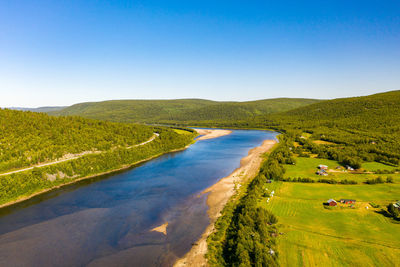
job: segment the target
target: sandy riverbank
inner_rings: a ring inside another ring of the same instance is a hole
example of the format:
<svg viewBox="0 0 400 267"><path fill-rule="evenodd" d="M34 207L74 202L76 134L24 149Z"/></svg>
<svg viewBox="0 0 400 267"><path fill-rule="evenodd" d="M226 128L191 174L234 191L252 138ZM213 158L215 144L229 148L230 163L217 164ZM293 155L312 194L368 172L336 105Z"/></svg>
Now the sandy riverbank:
<svg viewBox="0 0 400 267"><path fill-rule="evenodd" d="M226 130L218 129L212 130L214 129L193 129L197 131L199 135L202 135L196 140L203 140L215 138L231 134L233 132L230 130Z"/></svg>
<svg viewBox="0 0 400 267"><path fill-rule="evenodd" d="M277 142L273 140L265 140L262 145L249 151L248 155L241 160L240 168L238 168L228 176L218 181L217 183L203 191L202 194L209 193L207 200L207 204L209 208L208 213L210 220L210 224L201 237L184 257L178 260L174 265L175 267L188 266L207 266L205 255L207 251L207 238L214 230L214 223L221 214L221 212L229 199L235 192L235 184L243 182L250 178L254 177L258 172L263 159L260 156L270 150Z"/></svg>

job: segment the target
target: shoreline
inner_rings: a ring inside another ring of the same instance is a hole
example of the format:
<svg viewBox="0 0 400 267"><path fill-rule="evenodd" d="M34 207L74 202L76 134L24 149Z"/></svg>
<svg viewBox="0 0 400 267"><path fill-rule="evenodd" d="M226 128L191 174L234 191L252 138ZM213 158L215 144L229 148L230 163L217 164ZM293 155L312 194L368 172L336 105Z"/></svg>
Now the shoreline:
<svg viewBox="0 0 400 267"><path fill-rule="evenodd" d="M203 191L201 194L208 194L207 198L208 214L210 222L200 238L185 255L174 263L174 267L189 266L207 266L207 262L205 255L207 252L207 238L214 230L214 224L221 215L221 213L226 204L236 191L235 186L244 182L256 176L263 161L262 155L271 150L278 141L272 140L264 140L261 146L255 147L248 152L248 155L241 159L239 168L235 169L231 174L221 179L216 183Z"/></svg>
<svg viewBox="0 0 400 267"><path fill-rule="evenodd" d="M182 151L186 149L191 145L193 144L193 142L182 148L176 149L166 152L157 154L153 156L144 159L133 163L128 165L125 165L119 168L104 172L92 175L79 178L63 184L58 185L45 189L42 190L32 194L33 195L25 196L20 198L0 205L0 209L6 208L33 198L42 194L55 190L59 189L63 187L68 186L81 181L94 178L105 175L124 170L134 167L134 166L161 156L166 154L171 153Z"/></svg>

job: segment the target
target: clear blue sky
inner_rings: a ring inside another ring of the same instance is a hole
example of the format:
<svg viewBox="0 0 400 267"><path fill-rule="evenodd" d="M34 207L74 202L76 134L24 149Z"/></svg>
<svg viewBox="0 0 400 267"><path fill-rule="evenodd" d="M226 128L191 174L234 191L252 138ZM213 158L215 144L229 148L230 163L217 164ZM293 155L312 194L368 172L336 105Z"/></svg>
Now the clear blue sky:
<svg viewBox="0 0 400 267"><path fill-rule="evenodd" d="M225 1L209 0L118 1L70 0L36 1L2 0L0 4L0 106L19 106L68 105L79 102L115 99L202 98L221 100L243 100L284 97L332 98L361 95L400 89L400 1L362 1L340 0L297 1Z"/></svg>

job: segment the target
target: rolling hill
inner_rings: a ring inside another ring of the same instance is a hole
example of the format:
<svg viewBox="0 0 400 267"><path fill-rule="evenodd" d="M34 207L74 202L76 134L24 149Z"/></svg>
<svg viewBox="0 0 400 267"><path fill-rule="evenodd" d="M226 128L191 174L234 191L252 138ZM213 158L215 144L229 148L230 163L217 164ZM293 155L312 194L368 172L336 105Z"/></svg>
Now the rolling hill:
<svg viewBox="0 0 400 267"><path fill-rule="evenodd" d="M77 180L116 170L176 149L180 149L190 144L196 134L191 131L177 131L173 129L164 127L153 127L141 124L109 122L89 119L73 116L57 117L35 112L0 109L0 206L13 201L25 198L42 191Z"/></svg>
<svg viewBox="0 0 400 267"><path fill-rule="evenodd" d="M336 99L313 104L306 107L302 107L291 110L281 114L276 118L292 121L298 121L303 124L335 127L344 127L350 129L356 129L368 131L372 130L384 133L394 133L400 131L400 91L390 91L392 92L381 93L367 96Z"/></svg>
<svg viewBox="0 0 400 267"><path fill-rule="evenodd" d="M317 102L320 100L310 99L279 98L275 99L271 99L243 102L220 102L207 100L197 99L161 100L116 100L100 102L80 103L55 112L48 112L52 115L77 115L90 118L122 122L168 123L188 123L235 120L245 119L261 115L266 115L285 111Z"/></svg>
<svg viewBox="0 0 400 267"><path fill-rule="evenodd" d="M389 92L360 97L344 98L325 101L267 117L260 116L251 121L243 122L241 125L257 127L267 127L277 129L286 132L292 132L298 135L304 132L312 133L310 139L327 141L341 145L336 148L332 147L323 149L319 146L313 149L320 157L334 159L342 162L345 157L367 161L376 161L397 166L400 162L400 115L400 91Z"/></svg>

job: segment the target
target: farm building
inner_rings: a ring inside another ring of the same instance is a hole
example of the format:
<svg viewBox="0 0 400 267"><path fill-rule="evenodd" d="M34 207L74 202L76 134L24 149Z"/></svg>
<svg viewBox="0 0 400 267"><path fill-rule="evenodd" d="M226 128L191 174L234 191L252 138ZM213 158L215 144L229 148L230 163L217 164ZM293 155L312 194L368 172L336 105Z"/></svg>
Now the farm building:
<svg viewBox="0 0 400 267"><path fill-rule="evenodd" d="M329 199L327 202L329 206L337 206L337 202L333 199Z"/></svg>
<svg viewBox="0 0 400 267"><path fill-rule="evenodd" d="M357 200L349 199L341 199L340 202L344 204L354 204L356 201Z"/></svg>
<svg viewBox="0 0 400 267"><path fill-rule="evenodd" d="M328 168L328 166L326 165L322 165L322 164L317 167L321 170L327 170Z"/></svg>
<svg viewBox="0 0 400 267"><path fill-rule="evenodd" d="M347 170L354 171L354 167L353 169L351 166L346 166Z"/></svg>
<svg viewBox="0 0 400 267"><path fill-rule="evenodd" d="M399 210L400 210L400 201L399 201L395 203L392 205Z"/></svg>

